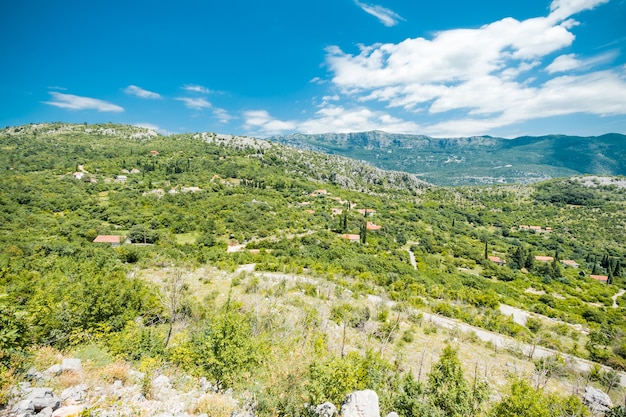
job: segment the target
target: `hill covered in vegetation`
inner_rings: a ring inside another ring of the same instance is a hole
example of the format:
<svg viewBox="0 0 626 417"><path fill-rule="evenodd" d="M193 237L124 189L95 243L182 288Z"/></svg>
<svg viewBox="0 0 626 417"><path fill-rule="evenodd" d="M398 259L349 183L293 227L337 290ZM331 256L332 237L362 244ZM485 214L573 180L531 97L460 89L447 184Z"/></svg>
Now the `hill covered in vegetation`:
<svg viewBox="0 0 626 417"><path fill-rule="evenodd" d="M272 137L268 139L290 145L365 161L383 169L400 170L416 174L427 182L440 185L512 184L518 183L525 184L560 177L587 174L618 176L626 174L626 136L619 134L608 134L597 137L586 137L555 135L507 139L485 136L461 138L435 138L419 135L406 135L375 131L343 134L324 134L314 135L296 134Z"/></svg>
<svg viewBox="0 0 626 417"><path fill-rule="evenodd" d="M352 389L374 388L381 397L381 409L402 415L506 415L507 405L530 394L543 415L588 415L575 394L589 384L604 388L617 400L623 396L618 371L626 370L626 308L623 294L626 245L626 181L617 177L574 177L524 185L434 187L407 173L385 171L360 163L252 138L206 133L161 136L149 130L130 126L46 124L6 128L0 132L0 347L1 402L10 400L8 388L22 379L43 348L78 354L96 351L111 361L124 360L149 373L172 370L207 379L219 389L253 396L254 415L306 415L311 411L303 404L337 403ZM507 344L481 338L481 332L506 336ZM522 313L522 319L505 313L512 310ZM572 363L586 361L586 370ZM540 348L550 356L534 355Z"/></svg>

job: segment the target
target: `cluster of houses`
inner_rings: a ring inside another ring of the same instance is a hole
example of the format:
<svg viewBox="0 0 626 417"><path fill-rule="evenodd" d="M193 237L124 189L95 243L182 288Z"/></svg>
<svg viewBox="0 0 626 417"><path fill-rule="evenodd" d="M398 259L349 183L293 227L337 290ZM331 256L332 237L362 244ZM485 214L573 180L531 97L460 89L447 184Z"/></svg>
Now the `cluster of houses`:
<svg viewBox="0 0 626 417"><path fill-rule="evenodd" d="M365 217L369 217L376 214L376 210L369 208L356 209L357 212ZM360 234L342 234L341 237L351 242L360 242ZM309 195L313 197L324 197L329 194L327 190L323 189L313 190ZM379 231L383 227L367 220L366 225L366 230L371 231ZM343 208L331 208L331 215L336 216L343 214ZM314 215L315 211L311 209L305 209L304 212ZM348 203L338 198L335 198L339 203L344 204ZM301 203L301 205L306 206L310 205L309 201ZM350 208L354 207L354 205L350 203Z"/></svg>
<svg viewBox="0 0 626 417"><path fill-rule="evenodd" d="M488 256L488 260L499 266L505 266L507 261L498 256L492 255L494 256ZM536 262L550 263L554 261L554 257L550 256L537 255L533 257ZM566 267L573 268L579 268L580 264L573 260L560 260L560 263ZM591 278L601 282L608 283L608 276L604 275L600 275L590 274ZM543 230L551 230L551 228L547 228Z"/></svg>

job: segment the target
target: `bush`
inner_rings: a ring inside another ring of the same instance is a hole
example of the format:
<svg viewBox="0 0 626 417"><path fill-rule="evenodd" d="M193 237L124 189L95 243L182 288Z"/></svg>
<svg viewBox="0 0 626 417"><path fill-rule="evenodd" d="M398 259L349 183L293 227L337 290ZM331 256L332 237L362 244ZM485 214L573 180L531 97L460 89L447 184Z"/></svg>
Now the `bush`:
<svg viewBox="0 0 626 417"><path fill-rule="evenodd" d="M189 361L194 370L214 380L222 388L229 388L241 381L245 380L248 375L263 360L266 350L258 336L253 334L250 318L244 314L226 306L223 310L206 322L201 329L193 334L188 346L189 352Z"/></svg>

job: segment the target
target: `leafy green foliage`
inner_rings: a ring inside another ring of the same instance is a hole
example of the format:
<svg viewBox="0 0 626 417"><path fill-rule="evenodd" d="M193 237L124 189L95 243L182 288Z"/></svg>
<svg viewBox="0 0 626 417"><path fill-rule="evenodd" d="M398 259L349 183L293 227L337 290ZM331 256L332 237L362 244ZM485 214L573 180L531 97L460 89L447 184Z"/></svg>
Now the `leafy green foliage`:
<svg viewBox="0 0 626 417"><path fill-rule="evenodd" d="M112 354L131 360L168 360L229 387L242 386L267 368L265 351L277 318L268 316L268 324L236 306L214 311L215 296L166 309L152 284L135 277L136 271L162 271L166 266L211 266L232 272L242 265L255 263L255 271L307 274L333 284L342 303L331 307L331 319L349 331L369 332L370 342L393 345L396 340L412 341L410 331L403 334L394 314L385 309L374 313L357 303L365 296L385 292L400 310L411 307L427 310L508 335L572 352L626 370L625 327L623 297L614 309L612 297L624 283L626 220L623 209L625 189L582 179L548 181L531 186L433 188L404 173L385 173L363 164L347 164L339 158L289 149L259 140L211 134L150 136L137 127L113 125L88 126L49 124L6 129L0 132L0 240L0 292L8 295L0 301L0 343L5 351L42 343L65 349L88 341L105 346ZM407 415L423 415L480 413L480 385L465 383L454 353L447 350L425 386L391 373L396 368L375 355L330 356L313 332L321 318L312 314L307 317L307 334L290 346L315 351L296 373L281 373L305 400L329 398L339 402L347 390L368 387L402 393L398 406ZM565 330L530 320L523 327L498 311L503 303L557 319ZM286 284L268 288L260 281L240 279L247 295L285 296ZM299 295L328 299L331 292L305 281L296 284ZM302 412L296 404L265 399L268 414ZM133 243L114 247L92 243L96 235L128 236ZM378 231L366 231L363 212L367 209L367 219L383 227ZM609 276L609 285L588 278L591 272ZM589 337L579 336L570 325L589 327ZM361 243L346 241L343 234L361 234ZM561 266L561 259L575 260L579 268ZM555 256L548 264L535 260L535 255ZM507 264L494 264L488 255L503 258ZM540 225L538 232L521 226ZM384 399L390 404L396 396L391 394ZM431 325L424 332L437 331Z"/></svg>
<svg viewBox="0 0 626 417"><path fill-rule="evenodd" d="M310 366L308 394L312 404L319 404L326 401L340 405L347 394L355 390L372 389L376 391L383 397L387 394L391 394L397 383L396 373L391 365L375 353L369 352L364 356L356 352L350 352L344 357L332 355L321 360L314 361Z"/></svg>
<svg viewBox="0 0 626 417"><path fill-rule="evenodd" d="M255 367L262 362L266 350L262 342L253 334L250 319L245 314L226 306L218 314L206 321L198 331L194 332L190 341L187 346L183 346L178 352L180 360L184 361L182 364L187 366L217 382L220 387L228 388L244 380ZM189 357L183 357L186 353Z"/></svg>
<svg viewBox="0 0 626 417"><path fill-rule="evenodd" d="M515 379L510 386L510 392L494 408L491 413L491 417L559 417L574 416L581 417L590 415L589 411L578 398L572 396L565 398L561 398L552 394L549 394L541 390L536 390L529 385L527 381L520 379Z"/></svg>
<svg viewBox="0 0 626 417"><path fill-rule="evenodd" d="M476 381L472 390L464 378L464 374L455 349L448 344L444 349L439 360L429 374L426 389L433 406L440 410L447 416L459 417L464 416L473 416L488 396L489 388L487 384L482 381Z"/></svg>

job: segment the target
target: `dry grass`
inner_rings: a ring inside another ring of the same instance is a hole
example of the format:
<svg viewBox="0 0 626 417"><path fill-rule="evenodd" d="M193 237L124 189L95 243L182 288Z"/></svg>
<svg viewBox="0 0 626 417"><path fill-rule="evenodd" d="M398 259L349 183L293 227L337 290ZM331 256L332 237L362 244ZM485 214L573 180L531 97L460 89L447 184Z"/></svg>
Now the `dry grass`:
<svg viewBox="0 0 626 417"><path fill-rule="evenodd" d="M58 350L54 348L47 346L37 347L31 349L32 359L32 366L36 369L40 371L44 371L54 365L62 362L63 357L62 353Z"/></svg>
<svg viewBox="0 0 626 417"><path fill-rule="evenodd" d="M298 276L283 274L253 273L238 275L221 271L211 267L204 267L188 272L190 291L200 303L209 295L213 295L211 302L215 306L223 305L230 290L233 299L240 301L247 310L261 317L273 316L274 334L281 339L305 334L302 324L305 307L316 311L320 320L317 328L326 334L327 348L338 355L343 348L345 352L370 350L382 353L389 362L399 364L400 368L411 372L423 382L437 360L447 343L458 347L459 356L467 379L471 381L475 378L488 380L496 396L503 393L512 376L528 378L531 382L536 379L533 361L519 354L515 341L505 348L495 349L492 344L481 342L473 332L464 333L457 329L446 329L425 320L417 325L406 312L401 312L393 340L388 343L382 342L372 335L379 324L375 319L375 314L381 303L364 296L346 296L341 286L322 278L305 275ZM346 301L356 308L369 307L372 312L372 318L363 329L347 328L346 342L344 347L342 327L329 319L332 306ZM565 394L581 392L580 376L573 371L565 378L548 380L545 388ZM140 275L153 282L159 282L166 278L167 270L143 270ZM309 293L298 286L298 281L314 284L317 289L316 293ZM398 311L389 303L389 321L398 319ZM413 335L412 340L402 340L402 334L409 329ZM571 339L564 337L562 343L565 348L570 348ZM202 400L208 404L220 401L210 396Z"/></svg>
<svg viewBox="0 0 626 417"><path fill-rule="evenodd" d="M82 372L65 371L58 375L54 380L54 387L61 391L67 388L72 387L79 384L83 382L84 378Z"/></svg>
<svg viewBox="0 0 626 417"><path fill-rule="evenodd" d="M207 393L198 398L192 406L190 412L193 414L202 414L204 413L212 417L230 417L235 410L236 404L233 399L225 395L213 393Z"/></svg>
<svg viewBox="0 0 626 417"><path fill-rule="evenodd" d="M115 362L96 369L94 373L97 378L102 380L108 383L112 383L117 380L119 380L126 384L128 378L128 374L131 366L127 363L119 361Z"/></svg>

